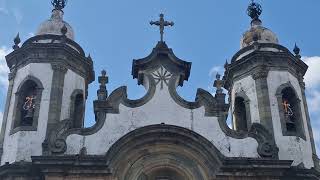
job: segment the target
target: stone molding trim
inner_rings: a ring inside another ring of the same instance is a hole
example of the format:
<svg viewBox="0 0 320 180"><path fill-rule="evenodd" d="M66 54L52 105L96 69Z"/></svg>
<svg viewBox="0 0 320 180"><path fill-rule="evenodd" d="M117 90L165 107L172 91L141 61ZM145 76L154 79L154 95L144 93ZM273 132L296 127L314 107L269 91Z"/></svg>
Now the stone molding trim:
<svg viewBox="0 0 320 180"><path fill-rule="evenodd" d="M302 116L301 101L298 97L296 89L292 86L291 82L290 81L281 85L277 88L275 96L276 96L278 105L280 121L281 121L281 127L283 136L296 136L306 140L305 130ZM282 102L282 91L286 88L290 88L294 93L297 100L296 99L299 111L297 119L299 121L295 123L297 127L297 131L296 133L292 133L288 132L286 128L286 124L285 120L283 107ZM307 112L305 112L307 118Z"/></svg>
<svg viewBox="0 0 320 180"><path fill-rule="evenodd" d="M202 106L204 106L205 110L205 116L219 116L221 112L222 113L227 113L228 111L229 105L224 102L223 103L219 101L208 92L200 88L197 91L196 95L195 102L191 102L184 99L180 96L179 95L176 90L176 84L179 78L178 76L174 75L173 75L169 82L169 91L170 95L176 103L185 108L190 109L196 109Z"/></svg>
<svg viewBox="0 0 320 180"><path fill-rule="evenodd" d="M176 57L172 50L173 49L168 48L168 47L165 42L158 42L158 43L150 55L144 58L136 60L133 60L132 69L132 74L133 78L138 80L138 85L143 84L144 80L144 75L146 71L151 71L157 68L161 65L172 73L172 74L179 75L178 84L179 86L183 86L183 82L186 80L187 81L190 75L191 63L180 59Z"/></svg>
<svg viewBox="0 0 320 180"><path fill-rule="evenodd" d="M32 156L32 162L19 162L12 164L6 164L0 167L0 178L6 180L12 179L12 177L18 177L22 179L44 180L44 176L48 179L77 179L81 180L94 179L103 179L114 180L115 176L111 173L112 171L108 165L107 165L105 156L74 155L72 156ZM267 179L300 180L318 180L320 177L320 172L316 169L302 169L295 167L291 167L292 161L278 160L268 160L240 158L224 158L218 172L212 177L209 178L222 180L231 179L259 179L263 180Z"/></svg>
<svg viewBox="0 0 320 180"><path fill-rule="evenodd" d="M272 134L262 125L258 123L252 123L248 132L240 131L236 131L232 129L227 125L226 121L226 117L221 116L219 118L218 117L219 125L222 130L227 136L237 139L243 139L249 137L253 138L258 142L258 146L257 151L261 158L274 159L278 159L278 155L279 149L276 144Z"/></svg>
<svg viewBox="0 0 320 180"><path fill-rule="evenodd" d="M130 132L118 140L108 151L106 155L107 163L112 171L113 175L118 178L127 180L132 179L136 179L142 172L150 170L155 167L167 166L174 168L177 166L186 174L191 174L190 179L205 180L215 176L214 175L218 170L224 157L214 145L202 136L188 129L176 126L161 124L142 127ZM165 161L157 161L158 158L168 159ZM144 166L139 166L139 164L144 164Z"/></svg>
<svg viewBox="0 0 320 180"><path fill-rule="evenodd" d="M38 124L39 118L40 107L42 98L42 92L44 88L44 87L41 81L37 78L31 75L29 75L23 80L22 80L17 89L17 91L15 94L15 99L13 109L13 115L12 119L10 135L17 133L15 132L24 131L37 131ZM35 83L37 85L36 92L35 108L34 111L33 122L32 126L19 126L15 127L16 123L17 123L20 121L19 117L15 116L18 114L14 112L17 112L18 110L18 105L19 97L22 92L22 88L27 81L31 81Z"/></svg>
<svg viewBox="0 0 320 180"><path fill-rule="evenodd" d="M133 108L140 107L150 101L154 95L156 90L156 83L152 73L163 65L159 62L165 63L166 61L159 61L154 60L154 65L150 66L151 69L144 69L143 73L145 86L147 86L147 92L145 96L137 100L131 100L127 98L127 88L124 86L113 91L106 100L98 100L94 101L94 110L96 117L96 122L94 126L89 128L71 128L71 119L66 119L62 121L53 128L54 129L51 133L45 146L48 150L49 154L63 154L67 148L66 140L69 135L74 134L85 136L93 134L99 131L103 126L106 120L106 114L110 113L115 114L119 114L119 105L122 104L128 107ZM257 130L249 132L241 133L234 131L227 127L226 118L228 111L229 105L224 102L219 101L208 92L199 88L194 102L190 102L185 100L178 95L176 89L179 84L179 81L181 77L175 70L169 79L168 88L170 95L178 105L191 110L203 106L205 110L205 116L218 117L220 126L227 135L239 139L250 137L257 139L259 146L261 150L258 150L261 157L270 158L276 158L277 154L270 155L266 153L267 148L265 148L268 144L274 145L265 131L261 130L263 128L256 128ZM276 153L276 146L271 148L273 153ZM250 128L254 130L254 126Z"/></svg>
<svg viewBox="0 0 320 180"><path fill-rule="evenodd" d="M274 44L265 43L261 44L258 44L262 47L267 48L275 48L279 50L279 52L262 51L253 51L247 55L244 56L237 60L241 55L255 48L252 46L245 47L235 54L230 63L225 65L225 74L223 78L225 81L224 85L225 89L229 89L235 80L241 79L248 76L252 75L252 72L256 72L255 78L262 78L266 76L267 71L289 71L294 77L299 78L303 77L307 71L308 67L304 62L293 55L289 50L284 47L280 45Z"/></svg>
<svg viewBox="0 0 320 180"><path fill-rule="evenodd" d="M67 68L75 72L84 78L85 78L87 83L93 82L95 78L93 67L93 62L90 57L86 57L81 47L75 42L69 39L67 39L66 43L62 43L56 40L62 37L61 36L55 35L40 35L31 38L26 41L22 46L22 47L12 52L6 56L6 61L9 68L17 70L31 63L51 63L62 64Z"/></svg>
<svg viewBox="0 0 320 180"><path fill-rule="evenodd" d="M113 91L107 99L108 100L98 100L94 101L94 110L96 119L96 123L92 127L86 128L72 128L72 119L67 119L63 120L54 126L51 131L48 140L43 144L48 154L61 154L65 152L67 148L66 139L69 135L73 134L77 134L85 136L93 134L99 131L103 126L105 122L107 113L118 114L119 112L119 105L122 104L128 107L134 108L139 107L143 105L149 101L153 96L156 90L155 82L151 75L146 76L149 81L149 88L145 96L137 100L131 100L127 98L127 87L123 86Z"/></svg>

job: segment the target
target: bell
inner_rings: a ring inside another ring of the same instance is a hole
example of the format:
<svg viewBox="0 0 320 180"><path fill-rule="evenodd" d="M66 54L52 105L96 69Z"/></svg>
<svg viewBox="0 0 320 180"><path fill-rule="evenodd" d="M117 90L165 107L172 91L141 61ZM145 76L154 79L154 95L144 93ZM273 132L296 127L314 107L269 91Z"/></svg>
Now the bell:
<svg viewBox="0 0 320 180"><path fill-rule="evenodd" d="M27 113L23 119L23 120L22 124L27 126L31 126L33 122L33 117L34 113L32 108L31 108L27 110Z"/></svg>

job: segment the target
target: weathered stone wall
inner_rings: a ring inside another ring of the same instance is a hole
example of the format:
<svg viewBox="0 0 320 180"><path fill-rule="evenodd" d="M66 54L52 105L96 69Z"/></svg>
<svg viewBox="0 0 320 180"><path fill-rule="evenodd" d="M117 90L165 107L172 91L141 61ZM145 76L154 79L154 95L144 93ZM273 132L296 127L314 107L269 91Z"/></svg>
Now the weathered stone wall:
<svg viewBox="0 0 320 180"><path fill-rule="evenodd" d="M303 100L299 83L296 77L294 77L291 73L283 71L270 71L268 77L269 98L270 98L271 109L273 124L275 139L277 144L279 148L279 159L287 159L294 160L293 165L297 165L303 163L306 168L310 168L314 166L312 158L312 152L309 133L306 116L306 112L304 107ZM277 99L276 94L279 87L284 84L289 82L293 87L297 94L299 99L301 100L300 104L302 116L302 119L306 140L299 137L293 136L283 136L281 124Z"/></svg>
<svg viewBox="0 0 320 180"><path fill-rule="evenodd" d="M69 69L65 75L63 91L62 103L61 110L61 115L60 120L64 120L65 119L70 118L70 112L71 96L75 89L76 90L81 90L84 92L86 92L85 85L85 79L76 73Z"/></svg>
<svg viewBox="0 0 320 180"><path fill-rule="evenodd" d="M3 145L4 150L1 162L2 166L6 162L12 163L16 161L31 161L31 155L37 156L42 154L42 149L41 145L45 137L48 115L50 98L50 94L52 78L52 69L50 64L46 64L32 63L20 69L17 73L14 80L13 93L12 97L11 97L6 129L5 133L4 146ZM28 75L30 75L39 79L44 87L42 93L38 123L37 131L21 131L11 134L12 129L13 117L15 113L16 107L14 107L16 99L15 93L17 92L18 88L21 83ZM41 71L38 70L41 69Z"/></svg>
<svg viewBox="0 0 320 180"><path fill-rule="evenodd" d="M180 126L194 131L207 138L211 142L227 157L259 157L257 150L258 144L256 140L250 137L239 139L228 137L221 128L217 117L213 117L205 116L205 111L204 107L197 108L192 110L181 106L171 97L168 86L163 82L162 87L160 82L157 84L155 93L150 101L140 107L132 108L120 104L120 114L107 114L103 127L97 132L91 135L86 136L82 136L74 134L69 136L67 139L67 150L66 154L78 154L82 147L86 147L88 154L95 155L93 154L100 155L105 154L112 145L119 139L126 134L140 127L151 125L164 123L170 125Z"/></svg>
<svg viewBox="0 0 320 180"><path fill-rule="evenodd" d="M250 111L250 115L251 123L260 123L260 121L258 105L257 95L255 81L252 77L253 76L249 76L244 78L243 78L234 82L233 87L231 91L231 101L230 105L231 111L232 113L234 110L234 104L237 92L238 93L244 93L249 99Z"/></svg>

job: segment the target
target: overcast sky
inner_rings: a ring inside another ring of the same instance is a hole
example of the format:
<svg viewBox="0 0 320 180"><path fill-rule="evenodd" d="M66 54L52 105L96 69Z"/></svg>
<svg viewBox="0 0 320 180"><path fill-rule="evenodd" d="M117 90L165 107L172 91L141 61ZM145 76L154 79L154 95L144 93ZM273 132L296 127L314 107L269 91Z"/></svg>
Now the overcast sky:
<svg viewBox="0 0 320 180"><path fill-rule="evenodd" d="M192 62L192 66L190 79L179 91L182 96L189 100L194 99L197 88L203 88L213 93L212 82L217 71L223 73L223 65L227 58L229 60L239 49L239 42L242 35L249 27L250 19L246 14L246 10L249 0L204 0L198 1L174 0L92 0L88 1L82 0L70 0L64 11L65 15L64 19L71 24L75 32L75 39L84 49L87 54L91 53L97 77L102 69L106 69L110 79L108 86L109 92L122 85L128 85L129 98L137 98L143 96L145 90L136 84L136 80L132 80L131 71L132 59L142 58L148 55L159 39L159 33L158 28L149 26L149 20L158 20L159 13L164 13L167 20L175 22L175 26L165 29L165 40L179 58ZM263 24L277 34L281 44L292 51L295 41L301 49L301 53L305 61L310 67L306 77L308 103L312 121L315 138L320 149L320 67L320 17L319 10L320 0L271 0L260 2L264 10L261 17ZM50 18L52 7L49 0L0 0L0 103L0 110L4 109L7 84L7 69L4 56L11 51L14 36L19 32L22 42L34 35L40 23ZM96 98L97 82L93 82L89 88L89 96L87 104L86 121L87 126L92 125L94 117L92 110L92 101Z"/></svg>

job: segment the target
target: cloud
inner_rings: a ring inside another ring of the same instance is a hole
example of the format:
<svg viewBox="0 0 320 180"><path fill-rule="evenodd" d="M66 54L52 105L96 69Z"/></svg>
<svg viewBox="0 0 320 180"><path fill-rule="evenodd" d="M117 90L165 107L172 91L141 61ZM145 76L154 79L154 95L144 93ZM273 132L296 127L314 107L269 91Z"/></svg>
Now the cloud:
<svg viewBox="0 0 320 180"><path fill-rule="evenodd" d="M317 154L320 155L320 130L319 132L320 126L320 77L318 71L319 73L320 65L320 56L316 56L312 57L303 57L304 62L309 66L309 68L305 76L306 89L306 93L309 112L310 114L314 138L316 144Z"/></svg>
<svg viewBox="0 0 320 180"><path fill-rule="evenodd" d="M319 74L320 64L320 56L315 56L313 57L304 57L303 59L305 63L309 66L309 68L305 76L306 87L309 88L315 88L320 86L320 78Z"/></svg>
<svg viewBox="0 0 320 180"><path fill-rule="evenodd" d="M8 15L9 13L8 9L7 11L6 0L0 0L0 14L3 14Z"/></svg>
<svg viewBox="0 0 320 180"><path fill-rule="evenodd" d="M0 89L6 89L8 85L8 78L9 68L8 68L5 60L5 56L11 52L12 50L7 48L3 46L4 47L0 47Z"/></svg>
<svg viewBox="0 0 320 180"><path fill-rule="evenodd" d="M16 9L16 8L12 10L13 15L18 25L21 24L21 23L23 19L23 15L20 9Z"/></svg>
<svg viewBox="0 0 320 180"><path fill-rule="evenodd" d="M210 69L209 74L209 75L211 78L216 76L217 73L222 74L223 74L224 70L225 69L221 66L214 66Z"/></svg>

